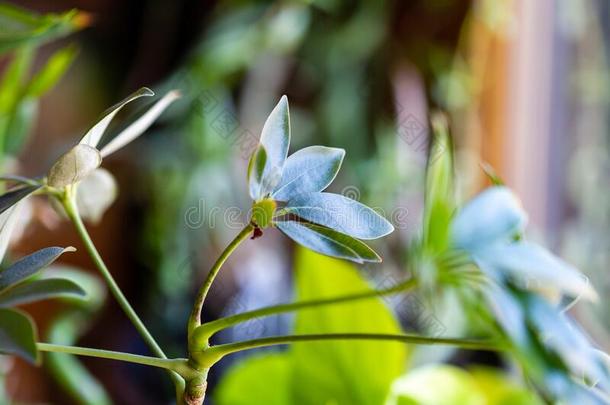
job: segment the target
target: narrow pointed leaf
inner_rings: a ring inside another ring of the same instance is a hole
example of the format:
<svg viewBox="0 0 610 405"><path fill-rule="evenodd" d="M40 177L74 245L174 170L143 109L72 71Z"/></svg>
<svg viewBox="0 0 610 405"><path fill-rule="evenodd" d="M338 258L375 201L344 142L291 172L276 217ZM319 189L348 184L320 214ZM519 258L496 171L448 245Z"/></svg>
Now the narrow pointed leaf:
<svg viewBox="0 0 610 405"><path fill-rule="evenodd" d="M30 282L20 283L0 292L0 307L8 307L26 304L42 300L54 298L84 298L86 294L84 290L72 281L65 279L53 278L48 279L34 280Z"/></svg>
<svg viewBox="0 0 610 405"><path fill-rule="evenodd" d="M32 193L41 187L40 185L27 185L29 186L20 187L12 189L0 196L0 214L5 212L9 208L13 206L18 202Z"/></svg>
<svg viewBox="0 0 610 405"><path fill-rule="evenodd" d="M395 228L384 218L372 209L361 203L338 194L326 193L305 193L292 197L285 206L285 211L317 224L330 228L338 232L360 239L376 239L391 233Z"/></svg>
<svg viewBox="0 0 610 405"><path fill-rule="evenodd" d="M287 157L290 141L290 125L288 101L286 96L282 96L279 102L275 107L267 119L263 127L260 142L266 150L267 157L261 184L261 189L259 194L256 199L259 199L269 193L270 194L280 181L285 161Z"/></svg>
<svg viewBox="0 0 610 405"><path fill-rule="evenodd" d="M279 201L287 201L293 196L301 193L318 192L322 191L328 187L336 176L341 166L345 153L343 149L320 146L312 146L300 150L288 157L285 163L281 181L274 191L273 198Z"/></svg>
<svg viewBox="0 0 610 405"><path fill-rule="evenodd" d="M33 78L26 91L29 96L34 97L39 97L55 85L64 74L71 64L77 53L76 47L72 46L67 46L55 52L48 60L43 68Z"/></svg>
<svg viewBox="0 0 610 405"><path fill-rule="evenodd" d="M93 147L97 147L102 138L103 135L112 120L121 109L127 104L141 97L145 97L154 96L154 92L148 88L143 87L130 95L120 102L103 113L102 117L85 135L81 140L80 143Z"/></svg>
<svg viewBox="0 0 610 405"><path fill-rule="evenodd" d="M572 266L558 258L547 250L537 245L527 242L517 242L519 243L504 244L493 246L479 252L476 257L480 261L504 274L517 279L521 282L528 284L534 288L554 288L570 296L586 298L590 300L596 299L597 295L585 276Z"/></svg>
<svg viewBox="0 0 610 405"><path fill-rule="evenodd" d="M38 352L36 346L36 329L34 324L30 317L21 311L10 309L0 309L0 353L17 355L33 364L38 363Z"/></svg>
<svg viewBox="0 0 610 405"><path fill-rule="evenodd" d="M30 277L38 272L52 263L63 253L69 251L74 251L74 248L48 247L31 254L20 259L4 270L0 272L0 290L4 290L6 288Z"/></svg>
<svg viewBox="0 0 610 405"><path fill-rule="evenodd" d="M83 144L78 144L65 154L59 158L51 168L48 175L48 185L59 188L76 183L84 179L101 165L102 159L100 153L96 148Z"/></svg>
<svg viewBox="0 0 610 405"><path fill-rule="evenodd" d="M424 242L425 248L432 252L440 252L446 249L449 244L450 233L449 228L451 218L455 208L455 201L453 185L453 167L451 147L446 119L443 115L437 114L432 118L433 134L433 141L428 160L426 175L426 188L423 226Z"/></svg>
<svg viewBox="0 0 610 405"><path fill-rule="evenodd" d="M381 258L368 246L364 243L347 235L335 231L325 227L305 222L289 221L277 221L276 224L279 229L296 242L314 251L330 256L353 261L358 263L371 262L381 262Z"/></svg>
<svg viewBox="0 0 610 405"><path fill-rule="evenodd" d="M510 241L519 233L523 231L527 222L527 215L523 210L518 198L507 187L495 186L487 189L468 202L458 213L452 223L452 239L455 246L473 253L478 249L502 241Z"/></svg>
<svg viewBox="0 0 610 405"><path fill-rule="evenodd" d="M101 149L101 154L103 158L115 152L134 140L147 130L169 105L179 98L181 94L175 90L169 92L152 106L150 109L134 122L121 132L111 141Z"/></svg>

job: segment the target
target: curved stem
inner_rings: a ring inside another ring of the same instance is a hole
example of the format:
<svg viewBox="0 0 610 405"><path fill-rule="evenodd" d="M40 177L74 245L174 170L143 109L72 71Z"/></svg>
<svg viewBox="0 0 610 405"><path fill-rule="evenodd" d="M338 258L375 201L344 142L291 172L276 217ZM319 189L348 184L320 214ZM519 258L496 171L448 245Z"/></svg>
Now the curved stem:
<svg viewBox="0 0 610 405"><path fill-rule="evenodd" d="M201 325L201 315L205 299L214 281L222 266L231 254L251 233L254 229L254 227L250 222L234 239L225 249L215 263L209 272L204 283L198 293L190 316L188 325L189 337L196 328Z"/></svg>
<svg viewBox="0 0 610 405"><path fill-rule="evenodd" d="M104 279L110 291L121 308L154 354L162 359L166 359L167 357L152 335L148 330L131 305L114 279L97 250L79 214L74 198L75 189L69 189L59 199L65 210L67 215L75 227L89 254L100 273ZM176 387L184 386L184 382L180 376L174 372L170 372L170 376L173 382Z"/></svg>
<svg viewBox="0 0 610 405"><path fill-rule="evenodd" d="M206 361L210 366L214 364L225 356L234 353L250 349L301 342L314 342L334 340L362 340L391 341L423 345L452 345L464 349L497 351L502 350L501 346L493 341L485 340L475 340L455 338L440 338L426 337L418 335L404 334L385 334L363 333L336 333L332 334L309 334L269 337L213 346L203 351Z"/></svg>
<svg viewBox="0 0 610 405"><path fill-rule="evenodd" d="M305 309L315 308L315 307L339 304L361 300L369 299L396 294L410 290L416 286L416 279L411 279L386 289L378 290L372 290L335 297L304 301L270 306L237 314L206 323L204 323L205 336L210 337L219 331L235 325L252 319Z"/></svg>
<svg viewBox="0 0 610 405"><path fill-rule="evenodd" d="M188 359L165 359L138 355L127 353L89 348L77 347L60 345L45 343L37 343L38 350L45 352L61 353L82 356L121 361L136 364L154 367L180 372L188 365Z"/></svg>

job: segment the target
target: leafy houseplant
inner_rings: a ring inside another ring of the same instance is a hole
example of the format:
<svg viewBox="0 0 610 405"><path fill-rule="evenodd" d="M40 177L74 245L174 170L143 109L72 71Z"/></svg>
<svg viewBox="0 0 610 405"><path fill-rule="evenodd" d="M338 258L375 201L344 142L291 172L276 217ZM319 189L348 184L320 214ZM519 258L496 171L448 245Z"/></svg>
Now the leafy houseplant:
<svg viewBox="0 0 610 405"><path fill-rule="evenodd" d="M134 100L154 94L144 87L109 110L40 180L11 176L16 185L0 198L0 211L4 220L0 238L0 245L5 247L21 200L33 194L45 195L59 204L78 232L85 247L117 302L151 349L153 357L88 348L38 342L34 326L28 316L14 309L0 309L0 350L36 362L41 351L111 359L164 369L174 384L177 404L202 404L206 394L208 370L229 354L260 347L295 344L289 355L276 355L251 371L221 384L218 397L228 405L242 403L233 396L239 388L253 390L244 379L261 372L281 379L285 374L282 370L297 370L305 386L322 384L324 379L302 364L317 354L305 345L337 344L320 360L337 358L342 365L366 358L365 351L374 351L388 363L370 363L359 372L378 371L355 386L352 394L339 384L322 389L319 397L299 390L298 403L321 403L356 396L358 403L396 403L396 398L420 398L400 374L413 345L447 345L467 349L499 351L518 363L543 400L563 399L573 403L602 403L609 374L599 355L568 318L536 289L520 282L522 276L543 281L561 295L594 297L594 292L579 278L577 272L543 249L523 241L524 214L508 189L497 185L459 209L452 193L451 153L445 153L428 164L424 228L410 276L386 289L372 290L347 264L316 255L322 266L312 266L311 273L326 271L331 282L334 268L341 283L321 284L327 289L322 295L304 279L297 288L302 289L296 302L267 307L202 323L201 314L208 294L224 262L244 240L261 237L266 228L275 227L304 247L322 254L358 263L382 261L378 255L361 240L377 239L393 231L392 225L375 211L344 196L323 192L336 176L344 156L344 150L319 146L307 147L289 156L290 124L288 101L283 96L264 124L259 146L253 152L248 168L248 187L253 204L249 221L217 259L197 294L188 323L188 357L169 359L124 296L88 234L82 219L91 206L83 193L109 194L108 185L99 175L102 160L142 134L179 95L175 90L167 93L131 125L101 147L106 129L119 110ZM455 290L462 295L464 308L476 308L485 337L474 339L429 336L403 333L391 312L375 298L403 293L416 288L422 292ZM62 296L84 296L84 291L71 281L32 280L32 276L66 250L61 248L48 248L31 255L0 272L0 305L12 306L30 300ZM294 334L212 345L209 339L219 331L256 318L299 310ZM434 118L435 148L448 145L447 127L441 118ZM278 391L282 396L269 399L269 403L285 403L295 398L294 392ZM357 307L357 318L345 318L338 311ZM326 329L316 322L318 315L334 319ZM362 344L355 353L342 346L345 342ZM361 321L357 330L349 330L353 319ZM306 277L310 266L302 266L299 277ZM100 199L102 212L111 201ZM378 323L370 326L367 315Z"/></svg>

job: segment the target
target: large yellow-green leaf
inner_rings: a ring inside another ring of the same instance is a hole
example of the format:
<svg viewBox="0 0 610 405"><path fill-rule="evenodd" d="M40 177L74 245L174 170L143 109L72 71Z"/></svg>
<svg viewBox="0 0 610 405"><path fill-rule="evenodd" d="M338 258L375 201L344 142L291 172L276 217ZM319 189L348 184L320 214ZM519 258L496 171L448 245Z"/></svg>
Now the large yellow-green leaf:
<svg viewBox="0 0 610 405"><path fill-rule="evenodd" d="M290 355L286 353L277 353L269 355L254 356L233 367L215 390L214 398L219 405L251 405L255 404L274 405L286 405L294 403L290 398L291 368Z"/></svg>
<svg viewBox="0 0 610 405"><path fill-rule="evenodd" d="M292 385L294 403L315 405L322 404L377 405L383 402L391 384L405 369L409 348L404 344L358 341L330 341L317 343L303 343L294 345L291 351L293 358L293 381L298 382ZM367 300L365 301L314 309L300 312L295 321L295 333L335 333L344 332L401 333L400 327L392 314L382 300ZM362 291L369 287L359 274L356 268L345 262L320 255L305 249L299 249L296 259L296 287L298 300L308 300L347 294Z"/></svg>

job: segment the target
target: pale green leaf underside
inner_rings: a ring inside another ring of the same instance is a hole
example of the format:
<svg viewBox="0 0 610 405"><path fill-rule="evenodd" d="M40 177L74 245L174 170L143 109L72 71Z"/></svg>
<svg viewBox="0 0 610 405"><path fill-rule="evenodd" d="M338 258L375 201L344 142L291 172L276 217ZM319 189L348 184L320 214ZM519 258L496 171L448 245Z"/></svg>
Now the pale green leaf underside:
<svg viewBox="0 0 610 405"><path fill-rule="evenodd" d="M180 97L180 93L175 90L169 92L159 100L139 118L122 131L106 145L100 151L102 157L104 158L120 149L138 137L147 130L164 111L170 105Z"/></svg>
<svg viewBox="0 0 610 405"><path fill-rule="evenodd" d="M154 96L154 92L148 88L143 87L130 95L103 113L102 117L84 136L79 143L95 148L97 147L110 123L117 113L127 104L141 97L145 97Z"/></svg>

